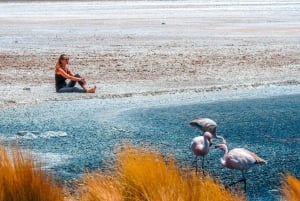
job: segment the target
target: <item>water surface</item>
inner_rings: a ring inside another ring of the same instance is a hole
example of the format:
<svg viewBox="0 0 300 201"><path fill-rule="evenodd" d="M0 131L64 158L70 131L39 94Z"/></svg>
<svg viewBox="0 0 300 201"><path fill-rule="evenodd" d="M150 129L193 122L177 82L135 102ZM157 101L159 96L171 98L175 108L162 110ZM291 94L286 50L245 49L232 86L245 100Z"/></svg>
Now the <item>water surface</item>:
<svg viewBox="0 0 300 201"><path fill-rule="evenodd" d="M18 141L24 149L32 150L33 155L45 162L45 168L51 168L57 176L66 179L77 178L83 173L85 168L92 170L99 168L105 170L113 169L115 152L123 145L127 143L140 146L150 146L161 151L165 155L173 155L182 167L190 167L194 159L189 147L192 138L200 134L197 129L189 126L189 121L197 117L208 117L214 119L218 124L218 133L226 138L230 148L243 147L251 150L269 162L267 165L252 168L247 172L248 182L248 194L249 200L277 200L278 191L281 179L284 173L289 172L299 177L300 162L299 158L300 146L300 94L292 94L291 95L273 96L231 100L225 100L183 102L172 105L172 101L159 104L159 99L151 102L144 101L136 102L132 99L128 98L113 100L89 100L49 102L36 105L0 111L0 137L6 144ZM205 165L206 170L220 179L226 185L232 181L232 173L235 172L235 179L242 175L237 171L233 171L223 168L219 160L222 155L221 151L212 149L207 158Z"/></svg>

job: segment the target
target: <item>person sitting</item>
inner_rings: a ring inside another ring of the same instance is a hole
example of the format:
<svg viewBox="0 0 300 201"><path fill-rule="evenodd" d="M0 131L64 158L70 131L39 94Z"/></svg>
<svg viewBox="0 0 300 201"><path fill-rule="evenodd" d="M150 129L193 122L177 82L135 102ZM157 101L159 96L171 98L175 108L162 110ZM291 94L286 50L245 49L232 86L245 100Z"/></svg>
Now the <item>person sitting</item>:
<svg viewBox="0 0 300 201"><path fill-rule="evenodd" d="M66 54L62 54L58 59L58 60L55 67L55 80L56 92L61 93L68 92L89 93L95 93L96 89L96 86L95 86L91 88L86 87L86 80L78 74L73 73L73 71L67 67L67 64L69 64L69 58ZM81 87L82 88L74 87L77 82ZM66 81L67 79L70 80L68 83Z"/></svg>

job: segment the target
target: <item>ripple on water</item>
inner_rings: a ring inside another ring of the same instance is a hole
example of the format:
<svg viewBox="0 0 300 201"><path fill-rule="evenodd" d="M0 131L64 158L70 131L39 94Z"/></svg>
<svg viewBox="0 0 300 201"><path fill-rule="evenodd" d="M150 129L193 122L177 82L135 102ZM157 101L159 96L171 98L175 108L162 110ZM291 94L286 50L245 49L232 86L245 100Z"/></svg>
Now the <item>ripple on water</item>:
<svg viewBox="0 0 300 201"><path fill-rule="evenodd" d="M44 132L34 131L19 131L16 133L16 137L19 138L30 139L43 138L47 138L62 137L66 137L68 134L66 132L62 131L48 131Z"/></svg>

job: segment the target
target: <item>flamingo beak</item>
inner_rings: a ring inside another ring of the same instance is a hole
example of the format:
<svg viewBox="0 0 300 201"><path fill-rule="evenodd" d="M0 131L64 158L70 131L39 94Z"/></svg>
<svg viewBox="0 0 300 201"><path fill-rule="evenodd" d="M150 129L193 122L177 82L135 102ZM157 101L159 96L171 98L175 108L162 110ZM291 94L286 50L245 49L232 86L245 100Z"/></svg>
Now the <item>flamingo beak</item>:
<svg viewBox="0 0 300 201"><path fill-rule="evenodd" d="M217 148L221 147L221 144L215 144L215 148Z"/></svg>
<svg viewBox="0 0 300 201"><path fill-rule="evenodd" d="M211 147L214 143L210 140L209 141L209 146Z"/></svg>

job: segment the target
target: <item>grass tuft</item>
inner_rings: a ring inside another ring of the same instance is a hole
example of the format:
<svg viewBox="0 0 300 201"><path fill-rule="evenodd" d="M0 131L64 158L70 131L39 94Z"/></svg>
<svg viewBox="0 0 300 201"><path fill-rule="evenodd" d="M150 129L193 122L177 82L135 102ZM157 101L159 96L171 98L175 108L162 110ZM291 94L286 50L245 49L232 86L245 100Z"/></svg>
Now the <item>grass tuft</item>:
<svg viewBox="0 0 300 201"><path fill-rule="evenodd" d="M84 177L84 183L80 186L79 191L80 198L78 199L81 201L121 201L122 199L119 182L114 178L110 176L101 174L101 172L96 172L92 174L92 173L87 172Z"/></svg>
<svg viewBox="0 0 300 201"><path fill-rule="evenodd" d="M25 155L21 153L21 149L17 146L15 149L11 148L9 154L4 146L0 144L0 201L60 201L64 200L64 196L62 190L62 188L54 184L54 180L52 176L46 173L42 170L41 165L35 164L30 154Z"/></svg>
<svg viewBox="0 0 300 201"><path fill-rule="evenodd" d="M229 192L219 183L208 176L198 176L194 174L192 170L187 172L181 171L172 157L165 159L160 153L147 149L139 149L130 147L126 147L118 156L115 175L111 176L105 176L99 172L93 175L89 173L85 176L84 183L80 190L81 200L83 201L102 200L112 200L116 201L120 200L131 201L172 201L176 200L183 201L191 201L195 200L210 201L223 201L246 200L243 195L235 193Z"/></svg>
<svg viewBox="0 0 300 201"><path fill-rule="evenodd" d="M166 158L161 154L149 148L145 149L141 148L126 147L118 153L116 165L114 172L109 175L96 170L94 173L87 172L83 177L82 183L78 186L74 195L77 197L66 196L63 186L58 186L51 174L42 170L41 164L35 162L30 154L22 154L21 150L18 146L7 151L3 145L0 145L0 201L86 201L192 201L241 201L246 200L244 193L236 191L227 191L222 184L208 175L196 175L193 170L181 170L177 164L173 157ZM296 201L300 200L300 181L295 177L288 173L282 181L283 196L285 200L292 201Z"/></svg>
<svg viewBox="0 0 300 201"><path fill-rule="evenodd" d="M295 177L290 174L287 174L284 179L283 184L283 193L287 200L290 201L299 201L300 199L300 181Z"/></svg>

